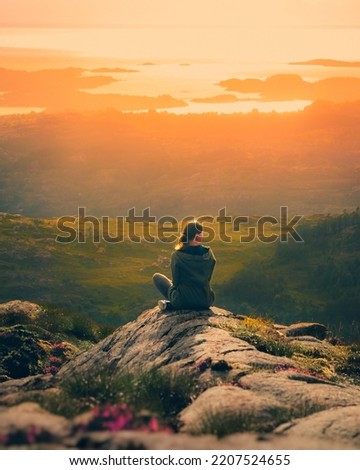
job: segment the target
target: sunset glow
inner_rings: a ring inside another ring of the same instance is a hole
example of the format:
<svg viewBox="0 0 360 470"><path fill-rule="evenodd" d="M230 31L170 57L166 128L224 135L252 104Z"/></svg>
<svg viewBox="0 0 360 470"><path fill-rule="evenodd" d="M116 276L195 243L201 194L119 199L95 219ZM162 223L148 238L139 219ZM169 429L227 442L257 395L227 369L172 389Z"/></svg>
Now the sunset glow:
<svg viewBox="0 0 360 470"><path fill-rule="evenodd" d="M0 450L12 450L7 468L18 468L13 457L17 450L46 450L72 454L57 465L78 465L203 466L278 468L284 465L300 468L299 453L320 449L322 466L334 468L333 449L338 449L340 466L356 469L355 456L347 466L344 453L360 446L360 397L360 0L0 0ZM199 457L178 458L187 449ZM99 457L85 456L92 450L100 450Z"/></svg>
<svg viewBox="0 0 360 470"><path fill-rule="evenodd" d="M344 26L357 25L360 17L360 5L352 0L274 0L270 2L266 0L254 0L250 2L243 0L224 0L220 2L216 0L184 0L180 3L176 0L106 0L99 2L95 0L56 0L52 3L45 0L19 0L15 3L11 0L2 0L2 14L1 23L6 24L23 24L32 25L46 24L59 25L119 25L125 27L153 26L158 27L199 27L203 26L216 27L256 27L261 28L267 26L327 26L340 25Z"/></svg>
<svg viewBox="0 0 360 470"><path fill-rule="evenodd" d="M123 111L138 111L144 109L166 109L181 113L194 112L248 112L255 108L261 111L297 111L315 100L346 101L360 99L360 68L354 45L360 42L360 5L350 0L311 1L257 0L251 3L239 0L182 2L163 0L133 2L129 0L77 1L48 2L39 0L13 2L7 0L3 1L0 34L0 56L3 67L17 72L16 79L13 73L10 90L0 81L3 113L13 107L41 108L59 110L58 104L63 102L67 109L93 109L111 106ZM67 90L65 98L58 95L59 103L54 107L54 97L44 76L34 76L32 88L33 98L27 92L25 101L14 88L14 83L21 79L20 71L34 72L49 69L64 69L63 78L57 77L66 86L67 67L81 68L80 76L93 80L93 85L82 88L72 82L73 91ZM244 83L247 79L264 81L267 89L250 91L243 87L231 87L223 85L232 82ZM331 88L331 84L321 80L342 79ZM285 76L287 85L273 77ZM302 90L295 84L303 80ZM217 97L224 94L223 103ZM271 93L267 88L273 82Z"/></svg>

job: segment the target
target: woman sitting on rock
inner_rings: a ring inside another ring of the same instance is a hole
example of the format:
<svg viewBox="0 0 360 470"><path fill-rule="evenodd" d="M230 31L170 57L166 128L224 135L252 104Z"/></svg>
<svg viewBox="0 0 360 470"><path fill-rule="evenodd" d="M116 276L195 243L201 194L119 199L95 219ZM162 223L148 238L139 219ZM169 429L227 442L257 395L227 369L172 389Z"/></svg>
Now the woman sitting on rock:
<svg viewBox="0 0 360 470"><path fill-rule="evenodd" d="M171 261L172 281L163 274L157 273L153 274L153 282L166 300L159 300L158 305L162 310L181 309L188 309L199 310L208 309L214 302L215 296L210 283L216 260L210 247L202 245L203 235L203 226L197 221L187 223L171 257Z"/></svg>

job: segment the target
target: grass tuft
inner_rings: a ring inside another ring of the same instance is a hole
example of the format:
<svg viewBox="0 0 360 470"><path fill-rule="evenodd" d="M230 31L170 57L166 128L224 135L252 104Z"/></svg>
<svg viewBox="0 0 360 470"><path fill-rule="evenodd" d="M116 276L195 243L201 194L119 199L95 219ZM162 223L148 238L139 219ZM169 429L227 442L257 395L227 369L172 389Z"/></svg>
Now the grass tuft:
<svg viewBox="0 0 360 470"><path fill-rule="evenodd" d="M237 322L226 322L219 326L229 331L232 335L245 341L252 345L258 350L276 356L282 356L294 359L298 364L300 368L307 372L321 376L328 380L339 381L343 380L358 383L356 379L359 375L360 369L360 346L356 345L335 345L328 343L320 344L314 343L313 347L301 343L282 335L273 327L271 321L258 318L247 317Z"/></svg>
<svg viewBox="0 0 360 470"><path fill-rule="evenodd" d="M281 409L276 407L267 409L265 413L261 417L254 414L245 413L240 411L236 412L232 411L210 412L204 414L196 425L188 431L192 434L196 435L211 434L216 435L219 439L234 433L249 432L271 432L279 425L292 420L304 417L323 410L325 408L319 405L316 405L308 401L302 401L291 408L285 408Z"/></svg>
<svg viewBox="0 0 360 470"><path fill-rule="evenodd" d="M83 412L100 405L124 403L132 407L137 411L146 410L154 413L165 420L175 425L176 421L176 415L191 402L197 391L194 379L187 374L166 372L154 368L149 370L129 371L119 371L111 372L103 369L93 370L75 374L63 380L59 393L50 395L38 395L33 398L49 411L71 418Z"/></svg>

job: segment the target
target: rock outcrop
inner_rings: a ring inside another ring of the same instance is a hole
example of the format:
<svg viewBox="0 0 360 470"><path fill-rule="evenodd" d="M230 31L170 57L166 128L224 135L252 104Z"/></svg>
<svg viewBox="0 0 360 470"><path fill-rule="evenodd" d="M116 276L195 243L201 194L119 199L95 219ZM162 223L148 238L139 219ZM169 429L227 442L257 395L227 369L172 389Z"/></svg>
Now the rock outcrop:
<svg viewBox="0 0 360 470"><path fill-rule="evenodd" d="M41 306L27 301L14 300L6 303L0 304L0 316L3 317L9 316L13 319L15 316L19 320L24 320L24 318L28 318L30 320L36 320L43 310Z"/></svg>
<svg viewBox="0 0 360 470"><path fill-rule="evenodd" d="M66 340L69 335L72 341L76 333L86 337L86 321L82 323L77 323L71 314L65 315L60 311L48 310L36 304L26 301L14 300L0 305L0 382L4 382L10 379L19 379L46 372L54 374L58 371L62 364L79 351L78 347Z"/></svg>
<svg viewBox="0 0 360 470"><path fill-rule="evenodd" d="M332 439L340 439L352 443L356 448L360 449L360 406L348 406L346 407L340 407L315 413L305 418L286 423L278 427L275 431L277 435L305 438L316 439L320 436Z"/></svg>
<svg viewBox="0 0 360 470"><path fill-rule="evenodd" d="M9 408L0 408L0 435L10 439L16 439L21 440L21 438L26 442L30 443L34 439L38 440L41 435L41 441L50 442L55 442L69 435L71 426L69 421L63 417L49 413L42 409L37 403L25 403Z"/></svg>
<svg viewBox="0 0 360 470"><path fill-rule="evenodd" d="M81 354L62 368L59 374L60 377L89 370L95 367L106 368L111 371L129 368L133 369L154 366L164 369L180 370L191 373L195 371L197 367L205 369L198 379L203 383L214 384L217 380L226 381L232 381L257 368L272 370L278 366L295 366L297 363L286 357L279 357L259 351L254 346L243 340L234 337L230 332L223 328L225 324L239 321L228 311L214 307L210 310L200 311L181 311L163 312L156 308L145 311L134 321L122 327L89 350Z"/></svg>
<svg viewBox="0 0 360 470"><path fill-rule="evenodd" d="M284 329L283 332L288 336L297 336L295 337L309 336L320 340L324 340L327 336L327 332L328 333L327 329L324 325L317 323L301 322L303 323L297 323L290 326Z"/></svg>
<svg viewBox="0 0 360 470"><path fill-rule="evenodd" d="M305 369L303 353L308 352L311 365L322 354L330 357L336 353L335 347L324 339L327 335L322 325L266 326L270 332L273 355L267 351L263 340L259 343L241 338L236 333L241 328L246 331L246 316L236 316L225 310L215 307L210 310L162 312L157 308L144 311L136 320L121 327L109 336L64 364L55 376L40 375L16 380L9 380L0 384L0 421L4 423L0 429L0 440L6 444L8 436L16 436L22 429L25 436L36 434L40 440L36 441L43 448L132 449L360 449L360 388L345 381L335 381ZM71 420L55 416L32 403L16 404L24 401L31 402L32 393L56 395L68 378L84 376L95 370L106 371L109 377L127 371L139 371L152 368L191 377L197 382L197 391L191 403L177 415L179 433L160 432L155 429L151 433L138 430L98 430L78 426L79 416ZM295 354L279 355L296 343ZM46 420L54 424L49 430L44 424ZM25 414L17 424L15 416ZM284 340L283 350L278 345Z"/></svg>

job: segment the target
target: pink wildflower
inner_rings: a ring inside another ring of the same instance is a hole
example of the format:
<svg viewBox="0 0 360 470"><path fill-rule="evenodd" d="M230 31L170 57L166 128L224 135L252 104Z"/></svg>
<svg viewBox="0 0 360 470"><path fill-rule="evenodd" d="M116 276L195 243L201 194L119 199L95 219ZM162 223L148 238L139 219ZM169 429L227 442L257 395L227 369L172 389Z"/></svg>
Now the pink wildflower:
<svg viewBox="0 0 360 470"><path fill-rule="evenodd" d="M39 430L34 426L31 426L27 432L26 435L26 439L29 444L32 444L36 442L36 439L39 434Z"/></svg>
<svg viewBox="0 0 360 470"><path fill-rule="evenodd" d="M151 417L148 427L150 432L156 432L160 430L160 426L157 418L155 417Z"/></svg>
<svg viewBox="0 0 360 470"><path fill-rule="evenodd" d="M62 362L60 358L56 356L51 356L49 360L51 361L49 362L55 365L56 364L61 364Z"/></svg>

